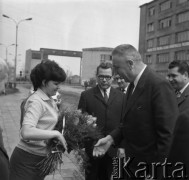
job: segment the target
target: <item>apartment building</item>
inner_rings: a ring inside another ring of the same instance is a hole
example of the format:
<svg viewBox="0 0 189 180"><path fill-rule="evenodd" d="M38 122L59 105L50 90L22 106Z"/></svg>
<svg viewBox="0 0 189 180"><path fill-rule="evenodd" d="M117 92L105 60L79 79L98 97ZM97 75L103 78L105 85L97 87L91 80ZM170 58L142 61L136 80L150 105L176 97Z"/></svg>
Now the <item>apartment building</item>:
<svg viewBox="0 0 189 180"><path fill-rule="evenodd" d="M105 47L97 47L93 48L84 48L82 51L82 55L81 72L81 82L88 81L92 78L95 78L96 76L96 69L98 65L102 62L108 61L112 62L111 55L111 51L112 53L113 48Z"/></svg>
<svg viewBox="0 0 189 180"><path fill-rule="evenodd" d="M140 23L139 46L139 50L145 63L150 66L154 69L159 73L166 76L167 72L168 65L171 61L176 60L189 60L189 0L155 0L140 6L141 11L140 14Z"/></svg>

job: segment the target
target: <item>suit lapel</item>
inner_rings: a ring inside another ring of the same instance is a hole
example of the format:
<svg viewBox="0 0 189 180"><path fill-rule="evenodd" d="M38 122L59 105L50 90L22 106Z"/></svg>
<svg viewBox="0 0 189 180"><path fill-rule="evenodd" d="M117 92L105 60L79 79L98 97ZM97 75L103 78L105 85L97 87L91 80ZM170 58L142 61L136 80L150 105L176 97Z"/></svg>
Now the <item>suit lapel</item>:
<svg viewBox="0 0 189 180"><path fill-rule="evenodd" d="M136 86L134 91L132 95L126 103L125 112L123 117L125 117L125 116L133 105L134 105L138 98L144 90L144 86L146 81L146 79L148 75L149 71L148 67L147 66L143 73L138 82L137 86ZM126 95L126 100L127 98L127 93Z"/></svg>
<svg viewBox="0 0 189 180"><path fill-rule="evenodd" d="M116 95L116 91L111 87L109 96L107 104L105 102L101 92L98 86L96 86L94 90L94 96L101 101L106 105L110 105L113 101L113 99L114 99Z"/></svg>
<svg viewBox="0 0 189 180"><path fill-rule="evenodd" d="M187 87L184 91L179 98L177 98L178 105L180 105L187 97L188 95L189 97L189 86L187 86Z"/></svg>
<svg viewBox="0 0 189 180"><path fill-rule="evenodd" d="M116 95L116 91L111 87L109 97L107 104L110 105L113 101L113 100Z"/></svg>
<svg viewBox="0 0 189 180"><path fill-rule="evenodd" d="M98 84L94 89L94 96L101 101L102 101L102 104L103 102L106 106L106 104L103 97L101 92L98 86Z"/></svg>

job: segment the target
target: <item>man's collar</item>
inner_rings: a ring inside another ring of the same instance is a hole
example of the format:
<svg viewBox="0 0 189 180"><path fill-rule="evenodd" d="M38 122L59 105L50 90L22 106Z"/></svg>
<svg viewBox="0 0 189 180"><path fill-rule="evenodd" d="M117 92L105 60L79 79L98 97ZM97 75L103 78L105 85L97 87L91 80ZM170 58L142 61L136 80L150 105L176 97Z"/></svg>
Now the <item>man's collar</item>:
<svg viewBox="0 0 189 180"><path fill-rule="evenodd" d="M181 95L184 91L188 86L189 84L189 81L180 91Z"/></svg>
<svg viewBox="0 0 189 180"><path fill-rule="evenodd" d="M109 97L111 86L110 87L106 89L106 92ZM104 90L101 88L100 88L99 84L98 86L99 88L101 93L104 95Z"/></svg>
<svg viewBox="0 0 189 180"><path fill-rule="evenodd" d="M147 66L145 63L144 66L140 72L137 76L134 81L134 86L136 87L138 83L138 82L140 79L140 78L142 75Z"/></svg>

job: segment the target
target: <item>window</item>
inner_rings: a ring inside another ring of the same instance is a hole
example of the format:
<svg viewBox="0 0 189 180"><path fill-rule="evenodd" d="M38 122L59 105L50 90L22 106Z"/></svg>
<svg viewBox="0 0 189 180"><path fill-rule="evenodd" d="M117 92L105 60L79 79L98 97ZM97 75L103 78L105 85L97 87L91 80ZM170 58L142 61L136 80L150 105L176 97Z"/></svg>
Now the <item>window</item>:
<svg viewBox="0 0 189 180"><path fill-rule="evenodd" d="M170 1L166 1L160 4L160 11L163 11L171 8L172 5Z"/></svg>
<svg viewBox="0 0 189 180"><path fill-rule="evenodd" d="M180 32L176 34L176 42L182 42L189 41L189 31L182 31L184 32Z"/></svg>
<svg viewBox="0 0 189 180"><path fill-rule="evenodd" d="M170 44L170 35L166 36L163 36L158 38L158 46L162 46Z"/></svg>
<svg viewBox="0 0 189 180"><path fill-rule="evenodd" d="M170 18L166 18L159 21L159 25L160 29L166 28L171 26L171 18L169 17Z"/></svg>
<svg viewBox="0 0 189 180"><path fill-rule="evenodd" d="M189 0L178 0L178 3L181 4L187 2Z"/></svg>
<svg viewBox="0 0 189 180"><path fill-rule="evenodd" d="M164 63L169 62L169 53L165 53L161 54L158 54L157 57L157 62L160 63Z"/></svg>
<svg viewBox="0 0 189 180"><path fill-rule="evenodd" d="M150 32L154 31L154 23L151 23L147 25L147 31Z"/></svg>
<svg viewBox="0 0 189 180"><path fill-rule="evenodd" d="M151 64L152 62L152 55L147 55L146 58L146 62L147 64Z"/></svg>
<svg viewBox="0 0 189 180"><path fill-rule="evenodd" d="M175 59L178 60L189 60L189 52L187 51L182 51L184 50L175 52Z"/></svg>
<svg viewBox="0 0 189 180"><path fill-rule="evenodd" d="M181 22L189 21L189 11L186 12L182 13L181 13L177 15L177 19L178 23L183 23Z"/></svg>
<svg viewBox="0 0 189 180"><path fill-rule="evenodd" d="M101 54L101 62L110 61L111 59L111 55L107 54Z"/></svg>
<svg viewBox="0 0 189 180"><path fill-rule="evenodd" d="M155 9L156 8L152 7L150 8L149 9L149 16L151 16L155 15Z"/></svg>
<svg viewBox="0 0 189 180"><path fill-rule="evenodd" d="M41 59L41 53L39 52L32 52L32 59Z"/></svg>
<svg viewBox="0 0 189 180"><path fill-rule="evenodd" d="M151 39L147 41L147 47L150 48L154 47L154 39Z"/></svg>

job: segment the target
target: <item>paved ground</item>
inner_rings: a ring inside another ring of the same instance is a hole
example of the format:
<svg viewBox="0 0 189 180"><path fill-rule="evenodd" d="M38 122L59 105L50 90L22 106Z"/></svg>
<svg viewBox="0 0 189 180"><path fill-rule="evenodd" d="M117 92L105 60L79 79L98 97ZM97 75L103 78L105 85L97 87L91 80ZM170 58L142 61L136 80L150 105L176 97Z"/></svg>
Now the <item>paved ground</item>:
<svg viewBox="0 0 189 180"><path fill-rule="evenodd" d="M3 95L0 96L0 126L2 127L3 131L3 136L5 147L9 155L10 156L14 148L17 144L19 139L19 131L20 125L19 127L20 117L20 104L23 99L27 97L28 93L28 89L26 89L20 86L18 86L19 92L14 94L10 94L5 96ZM73 155L64 155L63 159L64 163L61 168L60 171L55 173L55 175L51 175L46 177L45 180L52 180L50 179L57 180L82 180L84 179L82 173L79 172L77 165L74 161L74 159ZM79 94L83 91L82 89L78 89L71 87L64 87L64 90L68 91L72 91L75 93L79 93Z"/></svg>

